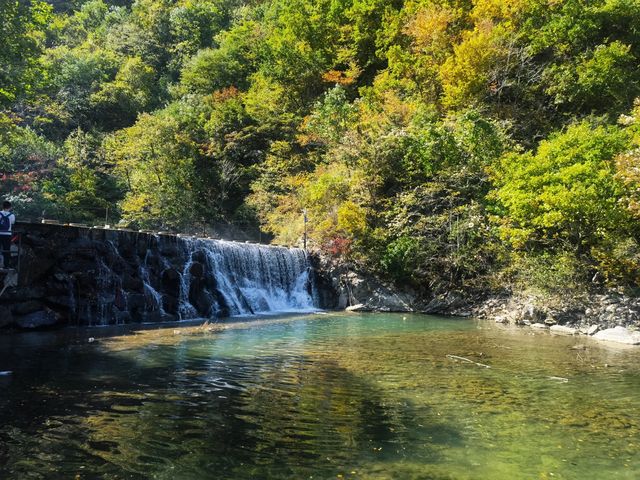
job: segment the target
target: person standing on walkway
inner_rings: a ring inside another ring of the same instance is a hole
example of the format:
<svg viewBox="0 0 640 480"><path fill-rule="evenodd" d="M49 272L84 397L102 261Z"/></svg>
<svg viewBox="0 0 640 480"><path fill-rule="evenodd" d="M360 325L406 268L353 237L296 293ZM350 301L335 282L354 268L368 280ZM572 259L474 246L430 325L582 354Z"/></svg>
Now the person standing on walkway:
<svg viewBox="0 0 640 480"><path fill-rule="evenodd" d="M15 222L15 215L11 212L12 206L10 202L4 201L2 205L2 209L0 212L0 250L2 251L3 263L3 268L10 268L11 254L11 250L12 228Z"/></svg>

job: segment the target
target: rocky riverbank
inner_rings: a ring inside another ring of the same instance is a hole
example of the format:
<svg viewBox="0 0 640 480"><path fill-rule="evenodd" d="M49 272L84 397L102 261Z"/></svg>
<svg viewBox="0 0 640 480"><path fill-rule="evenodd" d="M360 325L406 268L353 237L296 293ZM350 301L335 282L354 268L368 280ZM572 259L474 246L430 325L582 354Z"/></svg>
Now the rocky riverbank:
<svg viewBox="0 0 640 480"><path fill-rule="evenodd" d="M336 291L334 308L353 311L414 312L479 318L497 322L553 332L559 334L578 334L593 335L597 339L614 341L621 343L640 344L640 298L626 295L614 291L589 294L578 297L550 300L544 297L520 294L510 294L492 295L488 293L477 293L471 294L453 291L424 298L411 290L387 283L361 269L354 263L342 263L325 256L316 256L316 267L325 285L325 290Z"/></svg>
<svg viewBox="0 0 640 480"><path fill-rule="evenodd" d="M215 267L201 246L186 247L189 241L175 236L48 225L23 225L20 285L5 292L0 299L0 327L35 328L62 325L100 325L147 321L168 321L195 317L213 318L229 314L232 310L219 293L221 287L214 274ZM315 305L323 309L390 312L414 312L479 318L558 333L595 335L600 339L608 329L613 338L629 343L640 343L640 312L640 299L616 292L604 292L553 300L540 296L513 294L492 295L485 292L450 291L444 294L428 296L383 280L353 263L314 253L311 258ZM238 244L238 249L272 248Z"/></svg>

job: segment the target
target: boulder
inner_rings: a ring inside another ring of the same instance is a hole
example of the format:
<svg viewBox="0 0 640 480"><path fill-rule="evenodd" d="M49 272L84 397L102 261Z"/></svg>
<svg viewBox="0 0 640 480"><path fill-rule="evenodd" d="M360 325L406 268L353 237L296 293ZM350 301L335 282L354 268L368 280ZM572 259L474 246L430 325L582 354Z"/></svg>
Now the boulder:
<svg viewBox="0 0 640 480"><path fill-rule="evenodd" d="M599 326L597 325L590 325L586 331L587 335L593 335L599 331Z"/></svg>
<svg viewBox="0 0 640 480"><path fill-rule="evenodd" d="M640 332L635 331L631 331L624 327L620 326L616 326L616 327L600 331L594 334L593 337L598 340L633 345L640 345Z"/></svg>
<svg viewBox="0 0 640 480"><path fill-rule="evenodd" d="M562 325L552 325L550 328L550 332L557 334L572 335L574 335L578 333L577 329L570 327Z"/></svg>
<svg viewBox="0 0 640 480"><path fill-rule="evenodd" d="M353 305L346 307L345 311L356 312L364 312L372 310L365 305L361 303L359 304Z"/></svg>
<svg viewBox="0 0 640 480"><path fill-rule="evenodd" d="M532 321L535 323L540 323L546 318L546 313L542 310L538 308L534 305L530 303L524 305L520 313L520 317L524 320Z"/></svg>
<svg viewBox="0 0 640 480"><path fill-rule="evenodd" d="M547 325L543 323L534 323L530 325L531 328L540 329L547 329L549 328L548 325Z"/></svg>

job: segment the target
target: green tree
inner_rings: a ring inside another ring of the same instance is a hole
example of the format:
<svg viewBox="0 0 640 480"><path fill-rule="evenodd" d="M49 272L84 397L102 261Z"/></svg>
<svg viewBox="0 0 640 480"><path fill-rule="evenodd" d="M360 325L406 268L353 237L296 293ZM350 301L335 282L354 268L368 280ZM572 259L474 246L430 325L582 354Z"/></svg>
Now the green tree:
<svg viewBox="0 0 640 480"><path fill-rule="evenodd" d="M44 46L44 29L51 16L51 8L46 2L36 1L0 0L0 39L2 43L0 50L0 107L5 107L23 95L27 95L38 87L41 68L39 62L39 55L42 51Z"/></svg>
<svg viewBox="0 0 640 480"><path fill-rule="evenodd" d="M620 184L615 180L615 157L628 147L629 135L618 127L593 126L586 122L573 125L542 142L536 152L514 153L506 155L493 175L497 188L492 196L498 201L502 236L517 248L531 247L544 248L571 248L578 252L588 252L590 247L596 245L613 232L626 229L629 225L629 217L619 202L622 192Z"/></svg>

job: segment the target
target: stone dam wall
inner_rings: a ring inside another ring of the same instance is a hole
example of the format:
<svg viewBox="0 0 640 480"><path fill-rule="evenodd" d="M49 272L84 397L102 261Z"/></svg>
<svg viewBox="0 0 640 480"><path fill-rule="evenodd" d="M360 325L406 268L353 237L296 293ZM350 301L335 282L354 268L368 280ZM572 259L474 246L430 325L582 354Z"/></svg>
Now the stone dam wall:
<svg viewBox="0 0 640 480"><path fill-rule="evenodd" d="M17 223L15 229L21 238L21 249L18 287L6 289L0 298L0 328L32 328L59 325L109 325L136 322L154 322L262 313L273 311L309 311L319 307L332 307L325 302L331 295L316 289L315 274L306 252L300 249L129 231L46 224Z"/></svg>

